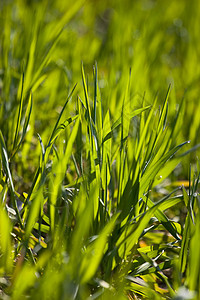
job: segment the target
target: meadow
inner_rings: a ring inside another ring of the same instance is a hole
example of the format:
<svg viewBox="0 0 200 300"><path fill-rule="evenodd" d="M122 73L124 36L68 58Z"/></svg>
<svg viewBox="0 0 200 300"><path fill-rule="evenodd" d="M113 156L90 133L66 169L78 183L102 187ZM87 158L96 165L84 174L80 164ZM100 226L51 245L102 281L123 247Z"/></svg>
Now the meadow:
<svg viewBox="0 0 200 300"><path fill-rule="evenodd" d="M196 0L122 0L65 0L1 0L0 5L0 254L0 300L34 299L93 300L155 299L200 300L200 196L199 192L200 118L200 45L199 41L200 23L200 2Z"/></svg>

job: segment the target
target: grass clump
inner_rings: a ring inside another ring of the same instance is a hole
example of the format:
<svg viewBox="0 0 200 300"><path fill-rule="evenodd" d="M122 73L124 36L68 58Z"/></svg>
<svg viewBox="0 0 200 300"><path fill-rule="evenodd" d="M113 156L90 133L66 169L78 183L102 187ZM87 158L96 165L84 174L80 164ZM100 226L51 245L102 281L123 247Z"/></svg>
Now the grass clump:
<svg viewBox="0 0 200 300"><path fill-rule="evenodd" d="M198 82L199 71L197 62L198 52L198 37L196 29L198 16L197 1L188 6L188 2L148 1L97 1L18 1L1 2L1 25L3 30L0 34L0 89L0 281L1 299L199 299L199 165L197 157L199 150L198 138L199 126ZM193 19L188 18L187 9L194 15Z"/></svg>

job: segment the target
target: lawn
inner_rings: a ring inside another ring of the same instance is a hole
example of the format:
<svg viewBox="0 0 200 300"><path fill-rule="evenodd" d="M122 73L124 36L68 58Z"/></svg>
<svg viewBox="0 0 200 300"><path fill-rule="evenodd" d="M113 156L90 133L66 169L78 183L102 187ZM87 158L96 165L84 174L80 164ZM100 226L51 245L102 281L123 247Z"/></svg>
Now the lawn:
<svg viewBox="0 0 200 300"><path fill-rule="evenodd" d="M200 300L200 196L199 192L200 118L200 45L199 41L200 23L200 2L196 0L107 0L103 1L95 0L1 0L0 5L0 254L0 300L42 299L69 300L152 299Z"/></svg>

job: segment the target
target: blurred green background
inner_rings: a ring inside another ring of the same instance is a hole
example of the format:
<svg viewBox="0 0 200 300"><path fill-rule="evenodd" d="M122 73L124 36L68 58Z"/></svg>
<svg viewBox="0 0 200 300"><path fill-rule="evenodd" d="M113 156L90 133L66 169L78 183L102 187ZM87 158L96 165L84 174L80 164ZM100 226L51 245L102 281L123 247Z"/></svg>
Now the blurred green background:
<svg viewBox="0 0 200 300"><path fill-rule="evenodd" d="M169 124L176 114L183 97L185 98L182 110L181 126L182 130L177 135L177 144L187 140L191 140L191 146L198 144L198 140L200 121L199 115L200 109L199 93L200 87L200 45L199 41L200 23L200 3L196 0L175 0L171 1L163 0L140 0L108 1L88 0L66 1L60 0L54 1L2 0L0 4L1 19L0 48L0 126L7 144L8 152L12 149L13 134L19 95L19 84L22 71L25 76L24 88L27 94L31 89L33 94L33 109L28 132L22 155L17 159L23 161L23 167L28 165L30 174L26 170L27 181L29 181L34 171L34 161L40 153L40 146L37 139L37 133L41 134L44 144L49 129L54 123L69 92L75 83L78 83L74 96L83 96L83 91L81 77L81 62L83 62L91 96L93 92L93 66L97 60L99 73L98 78L104 112L109 106L113 118L121 104L124 96L124 92L131 68L130 91L130 100L132 107L140 107L145 99L146 104L152 104L155 98L158 97L158 103L163 104L169 85L171 87L169 102ZM68 107L68 111L73 115L77 103L73 99ZM183 173L187 174L188 163L186 163ZM198 153L195 152L189 159L195 158Z"/></svg>

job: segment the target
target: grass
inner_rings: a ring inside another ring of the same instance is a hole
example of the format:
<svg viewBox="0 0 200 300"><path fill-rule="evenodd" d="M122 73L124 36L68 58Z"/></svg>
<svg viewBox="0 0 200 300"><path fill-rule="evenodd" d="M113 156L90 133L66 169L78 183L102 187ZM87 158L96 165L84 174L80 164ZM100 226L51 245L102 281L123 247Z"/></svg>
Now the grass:
<svg viewBox="0 0 200 300"><path fill-rule="evenodd" d="M0 261L0 299L7 299L170 299L200 299L199 240L200 236L199 191L199 110L199 83L200 70L198 61L199 53L199 5L197 0L189 1L88 1L38 1L13 0L0 2L0 24L3 29L0 33Z"/></svg>

